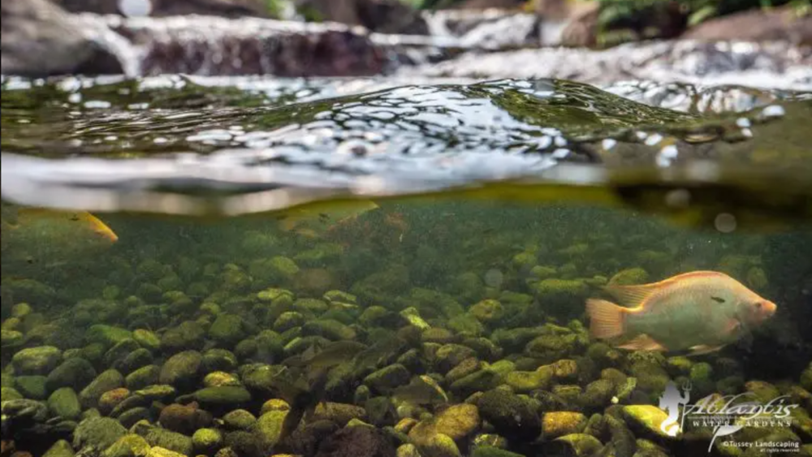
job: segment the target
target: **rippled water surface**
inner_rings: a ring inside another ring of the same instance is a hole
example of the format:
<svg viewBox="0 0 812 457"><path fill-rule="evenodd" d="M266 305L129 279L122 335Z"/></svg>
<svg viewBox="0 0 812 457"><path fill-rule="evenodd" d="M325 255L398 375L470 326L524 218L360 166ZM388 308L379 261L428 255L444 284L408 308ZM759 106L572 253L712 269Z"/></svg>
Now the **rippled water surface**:
<svg viewBox="0 0 812 457"><path fill-rule="evenodd" d="M522 455L690 456L739 454L723 443L710 444L711 429L689 425L679 439L666 438L630 405L656 405L668 381L691 386L693 396L753 392L761 402L783 393L797 405L791 425L747 429L736 436L749 443L774 440L796 444L805 453L812 442L809 323L812 295L812 165L809 94L798 92L631 82L598 87L560 80L246 79L177 77L35 81L5 78L2 93L2 288L3 438L38 456L57 439L72 440L76 452L90 445L76 437L86 417L105 415L131 429L158 447L157 429L175 431L177 453L212 455L225 446L244 456L272 454L327 455L352 441L381 447L376 455L395 456L395 447L411 445L425 457L496 452L495 447ZM584 305L608 284L642 284L697 270L722 271L777 305L777 314L718 351L696 357L614 348L591 335ZM217 429L222 441L198 453L190 438L200 428ZM259 421L239 430L225 415L240 408ZM71 391L78 402L73 410L59 409L51 398ZM83 364L91 375L56 375L64 364ZM172 420L186 408L197 409L194 423ZM375 426L339 432L353 418ZM283 421L314 407L291 427Z"/></svg>

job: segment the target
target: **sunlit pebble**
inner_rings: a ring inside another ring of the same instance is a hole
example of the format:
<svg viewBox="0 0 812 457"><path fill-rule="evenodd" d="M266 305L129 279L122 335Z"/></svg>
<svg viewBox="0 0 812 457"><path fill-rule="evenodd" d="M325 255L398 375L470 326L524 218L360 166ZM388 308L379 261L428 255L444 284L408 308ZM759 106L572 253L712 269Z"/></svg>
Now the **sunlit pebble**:
<svg viewBox="0 0 812 457"><path fill-rule="evenodd" d="M752 130L748 128L745 128L741 130L741 134L745 137L750 138L754 137L753 136Z"/></svg>
<svg viewBox="0 0 812 457"><path fill-rule="evenodd" d="M18 118L17 123L22 124L29 124L31 121L28 119L19 119Z"/></svg>
<svg viewBox="0 0 812 457"><path fill-rule="evenodd" d="M111 107L111 103L106 101L100 100L89 100L84 103L84 107L86 108L97 109L102 109Z"/></svg>
<svg viewBox="0 0 812 457"><path fill-rule="evenodd" d="M152 3L148 0L119 0L118 4L118 8L121 14L128 17L149 16L152 10Z"/></svg>
<svg viewBox="0 0 812 457"><path fill-rule="evenodd" d="M648 136L649 135L645 132L639 131L635 133L636 137L641 140L645 140Z"/></svg>
<svg viewBox="0 0 812 457"><path fill-rule="evenodd" d="M762 111L762 116L765 118L782 117L786 114L785 110L782 106L778 105L771 105L766 107Z"/></svg>
<svg viewBox="0 0 812 457"><path fill-rule="evenodd" d="M603 140L602 141L602 146L604 150L609 150L613 148L617 145L617 141L614 139L605 139Z"/></svg>
<svg viewBox="0 0 812 457"><path fill-rule="evenodd" d="M68 97L68 101L75 104L80 103L82 99L82 94L80 93L71 93Z"/></svg>
<svg viewBox="0 0 812 457"><path fill-rule="evenodd" d="M148 103L133 103L135 104L130 104L126 107L131 110L141 110L150 108Z"/></svg>
<svg viewBox="0 0 812 457"><path fill-rule="evenodd" d="M164 144L168 142L168 139L164 137L158 137L153 139L153 143L158 144Z"/></svg>
<svg viewBox="0 0 812 457"><path fill-rule="evenodd" d="M751 127L751 121L747 118L740 118L736 120L736 125L741 128L747 128Z"/></svg>
<svg viewBox="0 0 812 457"><path fill-rule="evenodd" d="M714 225L716 229L720 232L725 233L730 233L736 230L737 226L737 221L734 215L727 213L721 213L716 216L714 221Z"/></svg>
<svg viewBox="0 0 812 457"><path fill-rule="evenodd" d="M130 93L130 89L128 88L120 88L118 91L119 94L122 95L129 95Z"/></svg>
<svg viewBox="0 0 812 457"><path fill-rule="evenodd" d="M484 281L487 286L497 288L501 286L503 282L504 277L501 271L494 269L490 269L485 273L484 277Z"/></svg>
<svg viewBox="0 0 812 457"><path fill-rule="evenodd" d="M669 145L662 148L656 159L657 165L663 167L669 166L673 160L677 158L678 154L678 148L674 145Z"/></svg>
<svg viewBox="0 0 812 457"><path fill-rule="evenodd" d="M104 137L105 142L106 141L113 141L117 140L117 136L111 135Z"/></svg>
<svg viewBox="0 0 812 457"><path fill-rule="evenodd" d="M686 189L675 189L667 193L665 197L665 202L667 206L675 208L682 208L686 207L690 204L691 196L690 192Z"/></svg>
<svg viewBox="0 0 812 457"><path fill-rule="evenodd" d="M80 147L83 143L83 141L79 139L71 139L66 142L68 147L75 148L76 148Z"/></svg>
<svg viewBox="0 0 812 457"><path fill-rule="evenodd" d="M663 139L662 135L658 134L654 134L650 136L645 140L645 144L649 146L653 146L659 143Z"/></svg>
<svg viewBox="0 0 812 457"><path fill-rule="evenodd" d="M567 139L561 136L556 136L554 140L555 145L559 147L563 147L567 145Z"/></svg>
<svg viewBox="0 0 812 457"><path fill-rule="evenodd" d="M538 139L538 148L541 149L547 149L553 142L553 141L552 137L546 135Z"/></svg>

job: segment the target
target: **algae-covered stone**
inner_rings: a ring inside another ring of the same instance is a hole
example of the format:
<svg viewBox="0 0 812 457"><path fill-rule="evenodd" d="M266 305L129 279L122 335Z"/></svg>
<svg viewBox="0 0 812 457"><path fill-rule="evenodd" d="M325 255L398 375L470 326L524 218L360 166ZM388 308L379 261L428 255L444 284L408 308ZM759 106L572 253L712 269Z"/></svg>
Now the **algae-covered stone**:
<svg viewBox="0 0 812 457"><path fill-rule="evenodd" d="M46 375L58 365L62 359L62 352L57 347L49 346L40 346L38 347L26 348L16 352L12 358L12 364L17 374L40 375Z"/></svg>
<svg viewBox="0 0 812 457"><path fill-rule="evenodd" d="M577 412L559 411L545 413L542 418L542 433L545 440L551 440L563 436L583 432L587 422L587 418L582 414Z"/></svg>
<svg viewBox="0 0 812 457"><path fill-rule="evenodd" d="M410 372L402 364L392 364L376 371L367 376L364 380L365 384L379 392L383 393L388 392L397 387L408 383L411 377Z"/></svg>
<svg viewBox="0 0 812 457"><path fill-rule="evenodd" d="M139 368L125 377L125 386L130 390L138 390L157 383L159 382L161 367L154 365L150 365Z"/></svg>
<svg viewBox="0 0 812 457"><path fill-rule="evenodd" d="M492 389L499 385L502 381L502 375L488 368L476 371L453 382L450 386L450 390L463 396L471 395L476 392L484 391Z"/></svg>
<svg viewBox="0 0 812 457"><path fill-rule="evenodd" d="M296 327L300 327L305 324L306 320L305 316L301 313L296 311L287 311L280 314L273 324L273 330L281 333Z"/></svg>
<svg viewBox="0 0 812 457"><path fill-rule="evenodd" d="M217 408L228 407L235 409L251 401L251 395L249 391L242 387L238 386L220 386L218 387L209 387L196 391L193 395L196 401L200 403L203 408Z"/></svg>
<svg viewBox="0 0 812 457"><path fill-rule="evenodd" d="M252 428L252 432L257 438L263 448L271 448L277 444L281 436L284 421L289 411L274 410L262 414Z"/></svg>
<svg viewBox="0 0 812 457"><path fill-rule="evenodd" d="M483 323L492 323L500 320L504 314L504 309L502 305L499 301L492 299L487 299L479 302L474 305L469 309L469 313L478 320Z"/></svg>
<svg viewBox="0 0 812 457"><path fill-rule="evenodd" d="M163 351L170 354L183 351L200 349L204 343L205 330L200 323L193 321L185 321L175 327L169 329L162 335L160 346Z"/></svg>
<svg viewBox="0 0 812 457"><path fill-rule="evenodd" d="M517 327L510 329L497 329L492 333L491 338L495 344L510 352L516 352L520 351L532 340L538 336L540 336L542 331L540 327Z"/></svg>
<svg viewBox="0 0 812 457"><path fill-rule="evenodd" d="M576 457L587 457L595 455L601 450L602 446L601 442L593 436L579 433L559 437L555 441L564 445L570 449L568 455L573 455Z"/></svg>
<svg viewBox="0 0 812 457"><path fill-rule="evenodd" d="M629 373L637 379L637 387L649 393L658 395L664 391L665 387L670 380L668 374L661 365L652 360L640 360L632 363L629 369Z"/></svg>
<svg viewBox="0 0 812 457"><path fill-rule="evenodd" d="M608 284L615 285L638 285L647 283L650 275L642 268L637 268L631 268L622 270L611 277Z"/></svg>
<svg viewBox="0 0 812 457"><path fill-rule="evenodd" d="M88 329L86 337L88 342L100 343L109 348L124 340L132 338L132 332L123 328L101 324L97 324L92 326Z"/></svg>
<svg viewBox="0 0 812 457"><path fill-rule="evenodd" d="M233 374L220 371L216 371L207 374L203 380L204 387L212 387L235 386L240 386L241 384L238 377Z"/></svg>
<svg viewBox="0 0 812 457"><path fill-rule="evenodd" d="M116 441L127 433L126 429L115 419L100 417L93 417L83 420L76 428L73 435L73 447L78 450L91 449L99 452L113 445Z"/></svg>
<svg viewBox="0 0 812 457"><path fill-rule="evenodd" d="M558 308L563 308L569 306L575 306L582 303L589 291L587 284L582 279L562 279L550 278L539 281L533 285L533 290L541 302L546 306L552 306Z"/></svg>
<svg viewBox="0 0 812 457"><path fill-rule="evenodd" d="M479 412L482 418L490 423L498 433L504 436L525 440L532 440L539 436L541 429L541 421L537 411L537 406L532 399L520 396L501 389L495 389L484 393L478 401Z"/></svg>
<svg viewBox="0 0 812 457"><path fill-rule="evenodd" d="M505 374L504 379L504 383L509 386L515 391L519 393L526 393L533 390L546 389L549 387L552 377L552 373L545 370L537 370L535 371L513 371Z"/></svg>
<svg viewBox="0 0 812 457"><path fill-rule="evenodd" d="M159 337L153 332L149 330L145 329L137 329L133 331L132 338L142 347L147 349L151 351L157 351L160 347L161 342Z"/></svg>
<svg viewBox="0 0 812 457"><path fill-rule="evenodd" d="M23 395L18 391L12 387L2 387L0 390L2 401L7 401L11 400L24 399Z"/></svg>
<svg viewBox="0 0 812 457"><path fill-rule="evenodd" d="M153 360L152 352L145 348L138 348L126 355L113 366L123 373L128 374L142 367L152 364Z"/></svg>
<svg viewBox="0 0 812 457"><path fill-rule="evenodd" d="M525 348L525 352L528 356L536 358L546 363L550 363L567 357L577 352L580 344L577 335L573 334L545 334L535 338L528 343Z"/></svg>
<svg viewBox="0 0 812 457"><path fill-rule="evenodd" d="M69 442L65 440L59 440L51 446L45 453L42 457L74 457L75 453Z"/></svg>
<svg viewBox="0 0 812 457"><path fill-rule="evenodd" d="M23 343L25 339L23 333L16 330L0 329L0 347L5 348L10 348L19 346Z"/></svg>
<svg viewBox="0 0 812 457"><path fill-rule="evenodd" d="M655 438L670 440L674 438L665 433L661 428L662 423L668 418L667 414L662 410L655 406L649 405L628 405L623 407L623 417L631 429L642 435Z"/></svg>
<svg viewBox="0 0 812 457"><path fill-rule="evenodd" d="M455 316L448 320L447 324L450 329L459 334L475 336L481 335L485 330L484 325L472 315L464 314Z"/></svg>
<svg viewBox="0 0 812 457"><path fill-rule="evenodd" d="M179 453L186 456L193 456L193 446L191 438L184 435L147 424L140 423L133 426L133 431L143 437L151 446L155 446Z"/></svg>
<svg viewBox="0 0 812 457"><path fill-rule="evenodd" d="M88 408L95 408L101 395L108 391L124 386L124 378L121 373L114 369L110 369L101 373L89 384L80 392L79 397L83 407Z"/></svg>
<svg viewBox="0 0 812 457"><path fill-rule="evenodd" d="M222 434L219 430L210 428L202 428L195 431L192 437L192 440L194 451L200 454L205 454L207 455L212 454L222 447L223 442L223 438Z"/></svg>
<svg viewBox="0 0 812 457"><path fill-rule="evenodd" d="M715 388L715 382L713 378L713 368L709 363L703 362L694 364L691 368L689 378L692 385L692 394L699 398L703 397L713 392Z"/></svg>
<svg viewBox="0 0 812 457"><path fill-rule="evenodd" d="M767 404L780 396L780 391L773 385L767 382L758 380L750 380L745 385L745 389L753 394L760 403Z"/></svg>
<svg viewBox="0 0 812 457"><path fill-rule="evenodd" d="M587 408L591 410L601 410L610 404L615 392L616 386L612 381L605 379L599 379L588 384L582 398L582 404Z"/></svg>
<svg viewBox="0 0 812 457"><path fill-rule="evenodd" d="M666 368L671 376L685 376L689 375L693 366L693 361L685 356L676 356L670 357L666 360Z"/></svg>
<svg viewBox="0 0 812 457"><path fill-rule="evenodd" d="M163 448L159 446L154 446L150 448L145 457L185 457L184 454L167 449Z"/></svg>
<svg viewBox="0 0 812 457"><path fill-rule="evenodd" d="M49 397L47 402L49 410L53 416L60 417L70 420L76 419L80 416L82 411L80 402L78 396L72 388L68 387L63 387L53 392Z"/></svg>
<svg viewBox="0 0 812 457"><path fill-rule="evenodd" d="M403 310L399 313L406 321L407 323L420 329L421 330L425 330L431 327L420 315L419 311L415 307L410 307Z"/></svg>
<svg viewBox="0 0 812 457"><path fill-rule="evenodd" d="M125 435L120 438L112 445L101 454L101 457L145 457L150 448L149 443L142 437L138 435L130 433Z"/></svg>
<svg viewBox="0 0 812 457"><path fill-rule="evenodd" d="M801 374L800 379L800 383L801 387L802 387L808 391L812 392L812 363L811 365L805 369Z"/></svg>
<svg viewBox="0 0 812 457"><path fill-rule="evenodd" d="M447 435L456 441L462 440L467 437L473 435L477 430L480 424L480 418L478 409L476 405L463 403L451 406L439 413L436 419L435 426L437 432Z"/></svg>
<svg viewBox="0 0 812 457"><path fill-rule="evenodd" d="M231 347L244 338L245 334L243 319L239 316L231 314L222 314L212 323L208 333L210 338L216 342L220 347Z"/></svg>
<svg viewBox="0 0 812 457"><path fill-rule="evenodd" d="M350 327L334 319L320 319L307 322L302 328L302 334L305 335L321 336L331 340L353 340L356 336L356 332Z"/></svg>
<svg viewBox="0 0 812 457"><path fill-rule="evenodd" d="M366 417L366 412L364 408L351 404L332 402L322 402L317 405L313 416L313 420L329 420L337 424L342 427L346 425L351 419L359 419L364 420Z"/></svg>
<svg viewBox="0 0 812 457"><path fill-rule="evenodd" d="M169 358L162 367L159 377L159 383L172 385L180 389L192 388L198 380L202 361L202 355L196 351L184 351Z"/></svg>
<svg viewBox="0 0 812 457"><path fill-rule="evenodd" d="M439 372L446 373L464 360L468 358L476 356L476 352L469 347L458 344L445 344L438 349L435 355L436 359L436 365Z"/></svg>
<svg viewBox="0 0 812 457"><path fill-rule="evenodd" d="M51 392L62 387L71 387L76 390L82 389L95 378L97 374L91 363L85 359L80 357L73 357L64 361L47 375L47 387Z"/></svg>
<svg viewBox="0 0 812 457"><path fill-rule="evenodd" d="M15 388L26 398L37 400L43 400L47 398L48 392L46 385L47 378L44 376L18 376L15 380L16 383Z"/></svg>
<svg viewBox="0 0 812 457"><path fill-rule="evenodd" d="M238 359L232 352L224 349L210 349L204 353L202 361L202 369L204 373L210 373L216 371L222 371L229 372L235 370L238 364Z"/></svg>
<svg viewBox="0 0 812 457"><path fill-rule="evenodd" d="M223 423L226 429L231 430L249 430L256 423L257 419L251 412L243 409L236 409L223 416Z"/></svg>

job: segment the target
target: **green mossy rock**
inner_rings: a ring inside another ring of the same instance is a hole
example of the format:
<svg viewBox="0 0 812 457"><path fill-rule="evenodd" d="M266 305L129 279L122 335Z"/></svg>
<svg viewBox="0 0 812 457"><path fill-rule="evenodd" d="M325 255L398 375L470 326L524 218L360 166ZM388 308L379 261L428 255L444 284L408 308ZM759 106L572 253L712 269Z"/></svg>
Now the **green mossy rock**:
<svg viewBox="0 0 812 457"><path fill-rule="evenodd" d="M121 373L114 369L110 369L101 373L89 384L80 392L79 397L84 408L95 408L101 395L108 391L124 386L124 378Z"/></svg>
<svg viewBox="0 0 812 457"><path fill-rule="evenodd" d="M649 405L626 405L622 410L623 418L632 430L643 436L649 437L661 440L672 440L675 439L664 432L660 429L661 424L667 419L667 414L662 410L655 406Z"/></svg>
<svg viewBox="0 0 812 457"><path fill-rule="evenodd" d="M16 352L12 358L12 363L16 374L29 375L46 375L58 365L62 360L62 353L59 348L51 346L40 346L38 347L26 348Z"/></svg>
<svg viewBox="0 0 812 457"><path fill-rule="evenodd" d="M105 347L110 348L122 341L132 338L132 332L123 328L102 324L98 324L90 327L87 332L86 337L87 341L91 343L99 343L104 345Z"/></svg>
<svg viewBox="0 0 812 457"><path fill-rule="evenodd" d="M19 376L15 379L16 383L16 389L26 398L37 400L45 400L49 394L46 385L48 379L44 376Z"/></svg>
<svg viewBox="0 0 812 457"><path fill-rule="evenodd" d="M541 422L538 412L538 405L530 398L517 395L503 389L495 389L484 393L477 402L481 417L492 425L497 433L506 437L527 440L536 439L541 433Z"/></svg>
<svg viewBox="0 0 812 457"><path fill-rule="evenodd" d="M82 410L78 395L71 387L63 387L53 392L49 397L47 401L49 410L53 416L62 418L68 420L74 420L78 419L82 412Z"/></svg>
<svg viewBox="0 0 812 457"><path fill-rule="evenodd" d="M171 385L181 390L193 388L199 379L201 374L202 355L196 351L184 351L169 358L162 367L159 377L159 383Z"/></svg>
<svg viewBox="0 0 812 457"><path fill-rule="evenodd" d="M84 450L95 450L96 453L106 449L111 446L119 439L127 433L126 429L115 419L100 417L91 417L80 422L74 432L73 437L73 448L81 452Z"/></svg>
<svg viewBox="0 0 812 457"><path fill-rule="evenodd" d="M59 440L50 447L45 453L42 457L74 457L75 455L74 451L69 442L65 440Z"/></svg>
<svg viewBox="0 0 812 457"><path fill-rule="evenodd" d="M71 387L75 390L80 390L96 378L97 373L92 364L87 360L81 357L74 357L66 360L49 373L47 377L47 387L50 392L63 387Z"/></svg>

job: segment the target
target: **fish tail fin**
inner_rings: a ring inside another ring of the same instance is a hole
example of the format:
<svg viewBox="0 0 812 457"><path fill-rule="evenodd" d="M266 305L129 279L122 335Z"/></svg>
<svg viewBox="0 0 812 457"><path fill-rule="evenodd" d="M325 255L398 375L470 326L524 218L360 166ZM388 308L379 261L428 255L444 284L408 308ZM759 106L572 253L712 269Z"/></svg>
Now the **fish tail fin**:
<svg viewBox="0 0 812 457"><path fill-rule="evenodd" d="M597 299L587 299L586 309L587 313L590 318L590 334L594 337L600 339L608 339L623 336L626 332L626 318L629 313L629 309L610 302L605 300Z"/></svg>

